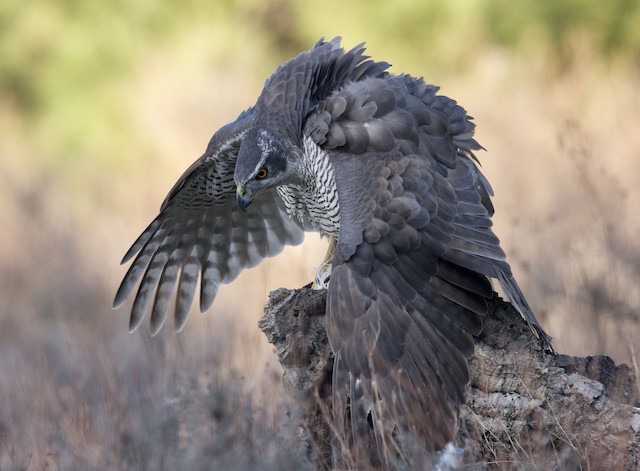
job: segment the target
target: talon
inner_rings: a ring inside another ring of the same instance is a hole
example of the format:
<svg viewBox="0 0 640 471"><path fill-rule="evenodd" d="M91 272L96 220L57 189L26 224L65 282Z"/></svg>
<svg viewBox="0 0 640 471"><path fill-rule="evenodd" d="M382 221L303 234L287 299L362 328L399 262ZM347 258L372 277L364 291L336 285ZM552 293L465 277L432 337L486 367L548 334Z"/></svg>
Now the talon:
<svg viewBox="0 0 640 471"><path fill-rule="evenodd" d="M331 239L326 253L321 263L316 270L315 279L312 285L312 289L316 290L327 289L329 284L332 267L333 257L335 251L336 243L335 239Z"/></svg>

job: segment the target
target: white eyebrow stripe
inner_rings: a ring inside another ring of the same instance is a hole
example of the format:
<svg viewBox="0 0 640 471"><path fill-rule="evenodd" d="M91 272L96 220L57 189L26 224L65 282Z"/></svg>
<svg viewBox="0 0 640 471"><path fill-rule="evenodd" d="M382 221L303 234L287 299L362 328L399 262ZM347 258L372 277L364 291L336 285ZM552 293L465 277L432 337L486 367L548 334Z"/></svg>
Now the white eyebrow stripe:
<svg viewBox="0 0 640 471"><path fill-rule="evenodd" d="M256 175L260 169L264 166L268 157L273 151L273 147L270 142L267 131L262 129L256 139L257 146L260 150L261 154L261 157L258 161L256 166L253 171L252 175Z"/></svg>

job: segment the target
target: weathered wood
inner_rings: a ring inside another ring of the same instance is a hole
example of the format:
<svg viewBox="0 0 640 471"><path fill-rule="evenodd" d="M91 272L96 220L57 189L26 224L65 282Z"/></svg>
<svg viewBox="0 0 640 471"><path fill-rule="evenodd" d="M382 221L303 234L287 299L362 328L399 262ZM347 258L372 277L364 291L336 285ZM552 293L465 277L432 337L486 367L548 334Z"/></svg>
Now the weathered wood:
<svg viewBox="0 0 640 471"><path fill-rule="evenodd" d="M470 361L471 381L467 391L467 405L462 408L457 445L462 448L453 453L454 464L439 464L443 469L470 469L587 469L640 470L640 390L632 370L625 365L616 366L610 358L603 356L581 358L544 352L526 324L509 304L494 295L483 332L476 340L476 352ZM333 436L330 424L332 363L332 355L325 331L326 291L312 290L309 286L298 290L280 289L272 292L260 326L275 347L284 371L285 388L300 406L301 444L320 469L330 469Z"/></svg>

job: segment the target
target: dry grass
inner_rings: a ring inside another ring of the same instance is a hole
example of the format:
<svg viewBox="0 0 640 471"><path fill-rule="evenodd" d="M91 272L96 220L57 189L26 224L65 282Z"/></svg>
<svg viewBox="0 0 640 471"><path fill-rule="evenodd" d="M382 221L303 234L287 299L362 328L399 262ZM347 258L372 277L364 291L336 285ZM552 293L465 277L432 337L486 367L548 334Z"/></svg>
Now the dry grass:
<svg viewBox="0 0 640 471"><path fill-rule="evenodd" d="M247 63L222 71L197 59L167 67L168 55L149 58L121 96L138 124L136 132L148 139L149 155L128 154L119 165L104 169L83 164L82 183L69 187L69 177L35 167L28 132L9 108L0 112L3 134L0 165L0 258L0 469L256 469L300 469L305 461L290 458L296 431L283 412L278 367L270 348L255 325L269 291L279 286L295 287L309 282L314 264L322 258L323 243L316 239L248 273L222 291L213 309L205 318L194 314L180 336L167 329L151 340L145 330L127 335L127 310L110 311L111 298L124 271L116 262L153 215L172 183L205 146L210 133L256 99L262 80ZM457 98L476 119L479 140L489 151L478 155L496 192L496 226L520 283L561 353L611 355L618 362L632 362L632 350L640 344L640 220L637 209L640 205L640 136L635 123L640 122L640 93L635 72L614 65L606 68L586 57L563 76L554 75L535 58L512 59L490 50L462 77L448 77L442 92Z"/></svg>

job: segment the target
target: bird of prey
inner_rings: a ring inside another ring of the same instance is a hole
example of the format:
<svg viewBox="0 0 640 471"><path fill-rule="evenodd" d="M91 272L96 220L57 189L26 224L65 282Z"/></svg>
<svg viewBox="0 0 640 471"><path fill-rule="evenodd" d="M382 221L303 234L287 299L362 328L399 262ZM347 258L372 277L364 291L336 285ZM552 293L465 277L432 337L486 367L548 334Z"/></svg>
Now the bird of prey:
<svg viewBox="0 0 640 471"><path fill-rule="evenodd" d="M516 309L549 348L549 342L516 283L492 227L492 189L480 171L473 152L482 148L474 138L474 125L462 107L420 78L388 72L389 64L369 59L362 44L346 52L338 39L319 43L278 68L267 81L256 104L213 135L203 155L184 173L167 196L158 215L126 253L123 263L135 257L115 297L114 308L121 305L141 280L131 311L130 330L137 328L150 308L151 334L157 333L166 319L175 291L175 327L183 328L200 278L200 310L208 310L221 283L230 283L242 270L280 252L285 245L300 244L305 230L318 231L329 239L332 252L327 260L331 267L327 298L327 333L334 356L334 398L337 407L344 408L344 390L357 391L367 401L379 442L400 430L422 437L436 449L454 439L457 415L469 377L467 360L474 352L473 336L480 334L492 288L489 279L496 279Z"/></svg>

